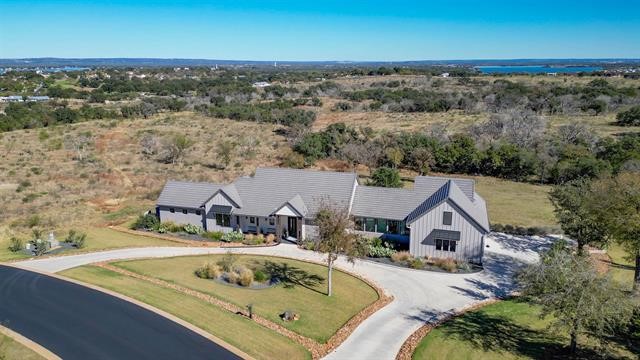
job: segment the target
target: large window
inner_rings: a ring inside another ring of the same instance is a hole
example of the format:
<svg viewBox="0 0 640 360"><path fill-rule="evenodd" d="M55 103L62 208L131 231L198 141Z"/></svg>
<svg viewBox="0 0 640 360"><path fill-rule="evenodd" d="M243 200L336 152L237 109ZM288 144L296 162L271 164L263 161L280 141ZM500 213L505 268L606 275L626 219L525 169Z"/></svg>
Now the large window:
<svg viewBox="0 0 640 360"><path fill-rule="evenodd" d="M436 239L435 242L436 246L436 250L442 251L455 252L456 250L456 241L454 240Z"/></svg>
<svg viewBox="0 0 640 360"><path fill-rule="evenodd" d="M216 213L216 224L219 226L226 227L230 227L230 215L228 214L224 214Z"/></svg>
<svg viewBox="0 0 640 360"><path fill-rule="evenodd" d="M444 212L443 213L443 225L452 225L452 212L446 211Z"/></svg>
<svg viewBox="0 0 640 360"><path fill-rule="evenodd" d="M377 219L377 224L376 231L380 233L387 233L388 229L387 228L387 220L385 219Z"/></svg>
<svg viewBox="0 0 640 360"><path fill-rule="evenodd" d="M375 232L376 230L376 219L374 218L366 218L365 220L365 224L364 231L371 232Z"/></svg>

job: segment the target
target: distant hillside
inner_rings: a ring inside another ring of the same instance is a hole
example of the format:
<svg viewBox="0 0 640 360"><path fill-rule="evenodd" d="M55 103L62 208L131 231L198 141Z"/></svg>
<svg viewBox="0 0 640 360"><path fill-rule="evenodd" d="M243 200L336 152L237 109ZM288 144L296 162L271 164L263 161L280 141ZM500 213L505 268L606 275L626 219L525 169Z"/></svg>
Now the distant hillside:
<svg viewBox="0 0 640 360"><path fill-rule="evenodd" d="M381 61L271 61L203 59L171 59L149 58L26 58L22 59L0 59L0 67L54 67L65 66L88 67L144 67L199 66L231 65L236 66L264 66L285 65L295 67L316 67L320 66L333 67L374 66L418 66L447 65L470 66L488 66L547 65L600 65L623 64L640 64L640 59L509 59L438 60L402 61L389 62Z"/></svg>

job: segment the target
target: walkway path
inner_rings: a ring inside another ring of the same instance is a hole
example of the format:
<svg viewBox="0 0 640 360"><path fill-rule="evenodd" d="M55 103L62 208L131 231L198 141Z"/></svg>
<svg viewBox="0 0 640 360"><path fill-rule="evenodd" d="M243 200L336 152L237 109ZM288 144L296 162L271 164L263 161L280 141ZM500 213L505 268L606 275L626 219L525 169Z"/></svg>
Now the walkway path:
<svg viewBox="0 0 640 360"><path fill-rule="evenodd" d="M338 259L337 267L363 276L377 284L396 299L363 322L343 344L325 358L330 359L394 359L405 339L426 322L433 321L449 312L456 311L492 297L507 295L513 288L512 275L519 265L537 260L539 251L549 245L553 239L545 238L518 238L499 234L486 240L488 247L485 252L485 271L473 274L453 274L429 272L398 268L367 261L357 261L352 265L344 259ZM215 248L166 248L162 247L123 249L76 255L23 261L15 264L23 267L48 272L56 272L82 265L103 261L123 259L223 253L229 251L237 253L283 256L302 260L323 261L323 255L314 252L302 250L293 245L282 244L274 247L225 249Z"/></svg>

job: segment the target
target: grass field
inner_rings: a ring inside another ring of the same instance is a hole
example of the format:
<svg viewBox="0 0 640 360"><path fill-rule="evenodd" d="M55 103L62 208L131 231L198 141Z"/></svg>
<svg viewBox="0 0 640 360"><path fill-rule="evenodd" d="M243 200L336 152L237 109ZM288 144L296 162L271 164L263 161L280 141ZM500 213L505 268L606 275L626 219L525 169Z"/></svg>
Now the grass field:
<svg viewBox="0 0 640 360"><path fill-rule="evenodd" d="M363 281L339 271L333 271L333 293L331 297L326 296L326 282L304 285L298 284L288 287L282 284L268 289L252 290L235 287L196 277L193 271L206 262L217 262L223 255L214 256L178 257L174 258L141 260L121 262L113 264L134 272L158 278L214 296L241 307L252 304L254 312L293 331L321 342L325 342L345 323L362 309L378 299L376 291ZM237 264L262 267L267 262L280 273L292 274L297 271L302 277L318 276L326 279L326 267L288 259L257 256L237 256ZM288 310L300 313L300 320L286 323L280 319L279 315Z"/></svg>
<svg viewBox="0 0 640 360"><path fill-rule="evenodd" d="M44 358L35 352L7 336L3 334L0 334L0 359L13 360L11 359L30 360L40 360Z"/></svg>
<svg viewBox="0 0 640 360"><path fill-rule="evenodd" d="M85 266L63 271L61 275L97 285L120 293L151 305L174 315L220 338L257 359L310 359L310 353L301 346L287 338L271 330L265 328L243 317L228 312L194 297L186 296L179 292L125 276L100 268L92 266Z"/></svg>
<svg viewBox="0 0 640 360"><path fill-rule="evenodd" d="M463 359L485 360L496 359L526 359L563 358L568 341L568 336L547 328L551 320L539 318L539 308L525 303L521 303L514 300L508 300L487 306L477 311L471 312L447 322L433 330L424 338L414 352L413 359L419 360L434 359L448 359L452 360ZM610 357L615 358L632 359L636 358L631 351L619 345L615 345L609 352ZM579 343L580 353L578 358L592 358L596 357L591 344L586 339L580 338Z"/></svg>
<svg viewBox="0 0 640 360"><path fill-rule="evenodd" d="M555 227L557 225L553 211L553 207L548 197L550 186L516 182L488 177L473 177L476 181L476 190L486 201L489 214L490 223L509 224L516 226L534 226Z"/></svg>
<svg viewBox="0 0 640 360"><path fill-rule="evenodd" d="M101 227L96 227L83 230L87 235L86 246L78 250L70 250L64 254L70 254L80 251L86 252L127 247L162 246L178 246L182 244L150 237L127 234L107 228ZM30 257L22 253L13 253L8 250L9 242L9 236L4 237L0 236L0 261L4 261ZM60 232L56 234L58 240L62 240L66 236L66 232Z"/></svg>
<svg viewBox="0 0 640 360"><path fill-rule="evenodd" d="M631 290L633 285L634 267L634 263L627 258L628 254L623 247L617 244L613 244L607 249L607 253L611 259L611 263L609 265L609 270L611 277L625 288Z"/></svg>

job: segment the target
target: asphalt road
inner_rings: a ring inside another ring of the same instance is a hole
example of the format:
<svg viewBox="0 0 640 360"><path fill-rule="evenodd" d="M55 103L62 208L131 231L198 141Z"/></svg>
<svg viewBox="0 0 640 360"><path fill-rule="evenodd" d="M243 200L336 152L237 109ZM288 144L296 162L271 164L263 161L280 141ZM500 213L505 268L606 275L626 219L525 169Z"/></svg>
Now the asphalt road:
<svg viewBox="0 0 640 360"><path fill-rule="evenodd" d="M0 323L5 326L38 343L63 359L240 359L236 355L194 332L174 322L136 305L101 292L51 277L28 271L0 265Z"/></svg>

